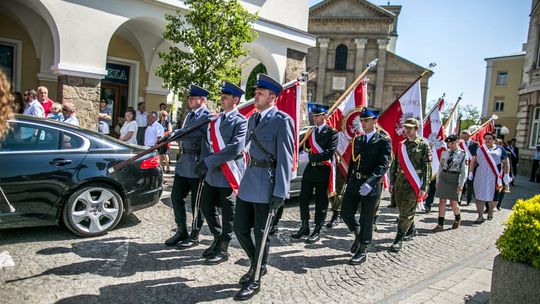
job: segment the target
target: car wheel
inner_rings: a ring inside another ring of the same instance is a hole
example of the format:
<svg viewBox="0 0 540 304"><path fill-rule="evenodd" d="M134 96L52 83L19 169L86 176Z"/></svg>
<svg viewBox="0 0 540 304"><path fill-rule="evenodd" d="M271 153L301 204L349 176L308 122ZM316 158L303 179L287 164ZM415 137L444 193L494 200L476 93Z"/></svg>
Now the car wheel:
<svg viewBox="0 0 540 304"><path fill-rule="evenodd" d="M123 202L121 197L116 190L109 186L104 184L92 184L84 186L76 191L70 196L68 201L63 210L63 220L68 229L79 236L90 237L102 235L113 229L117 225L121 219L124 211Z"/></svg>

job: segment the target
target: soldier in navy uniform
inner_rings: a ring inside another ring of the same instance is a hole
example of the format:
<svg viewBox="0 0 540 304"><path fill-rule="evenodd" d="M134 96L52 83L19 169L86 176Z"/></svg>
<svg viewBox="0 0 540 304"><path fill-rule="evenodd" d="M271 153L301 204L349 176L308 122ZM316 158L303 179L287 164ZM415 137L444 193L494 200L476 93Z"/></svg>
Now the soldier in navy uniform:
<svg viewBox="0 0 540 304"><path fill-rule="evenodd" d="M391 163L392 151L390 138L385 131L376 127L379 112L375 109L364 107L360 115L361 124L365 134L356 136L353 141L351 158L348 169L346 190L343 198L342 211L342 218L350 230L355 233L355 239L351 248L352 257L348 264L357 265L367 261L367 247L372 242L373 223L382 188L382 178L389 168ZM359 224L355 219L355 215L360 203L360 219Z"/></svg>
<svg viewBox="0 0 540 304"><path fill-rule="evenodd" d="M234 223L234 231L240 244L250 260L251 266L248 272L240 278L240 282L243 286L236 296L235 300L248 300L260 291L261 278L255 278L259 252L262 248L264 252L261 262L260 276L265 275L269 248L269 239L262 245L262 239L269 212L278 210L283 204L289 194L292 171L294 143L294 125L291 117L275 107L277 97L283 89L279 83L265 74L258 74L254 100L255 107L259 112L249 117L246 145L248 145L249 163L241 182L236 204ZM253 229L255 240L250 236Z"/></svg>
<svg viewBox="0 0 540 304"><path fill-rule="evenodd" d="M186 210L184 201L189 192L191 192L191 204L194 215L195 211L195 203L199 185L202 181L205 174L202 163L205 157L210 154L210 149L207 134L208 125L204 124L194 131L181 138L182 154L176 166L175 176L171 193L171 200L174 212L177 229L176 233L170 238L165 241L166 246L175 246L179 249L192 247L198 244L199 232L203 224L203 218L199 209L194 228L188 236ZM182 129L186 129L210 118L211 113L206 106L206 102L209 92L201 87L195 85L191 85L188 100L188 106L191 110L185 119L183 124Z"/></svg>
<svg viewBox="0 0 540 304"><path fill-rule="evenodd" d="M234 207L236 199L231 184L227 179L222 168L228 162L234 162L234 167L237 171L240 179L245 169L245 160L243 153L247 128L247 120L236 108L244 91L237 86L229 82L224 82L221 93L221 107L223 112L218 117L213 128L218 129L225 146L221 148L219 152L215 150L203 160L207 170L204 187L202 191L201 208L210 230L214 237L212 244L202 254L207 264L217 264L228 260L228 248L233 232ZM215 211L216 207L222 209L222 223L219 222L219 218ZM208 136L212 140L214 136ZM211 143L213 147L217 143ZM232 176L227 173L230 179ZM236 188L238 184L233 184Z"/></svg>
<svg viewBox="0 0 540 304"><path fill-rule="evenodd" d="M304 151L308 153L309 161L303 173L300 196L300 209L302 225L298 232L290 236L296 240L309 235L305 242L308 243L314 243L320 239L320 231L326 220L326 215L329 203L328 192L329 181L333 164L332 161L338 142L338 134L336 130L331 128L325 124L326 114L327 110L321 106L315 106L312 111L313 118L315 125L312 129L310 136L315 136L316 144L323 150L316 152L315 148L311 146L310 139L306 140L303 147ZM309 209L309 203L313 193L313 189L315 189L315 227L313 232L310 236L309 220L310 218Z"/></svg>

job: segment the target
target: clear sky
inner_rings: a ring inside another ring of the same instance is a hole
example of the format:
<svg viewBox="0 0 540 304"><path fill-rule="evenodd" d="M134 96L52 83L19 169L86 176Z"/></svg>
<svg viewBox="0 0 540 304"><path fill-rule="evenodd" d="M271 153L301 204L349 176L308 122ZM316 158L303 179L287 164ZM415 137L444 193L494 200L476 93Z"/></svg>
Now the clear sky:
<svg viewBox="0 0 540 304"><path fill-rule="evenodd" d="M474 104L481 111L483 96L486 66L485 58L494 57L520 52L527 37L531 0L396 0L390 1L370 0L374 4L385 5L389 2L393 5L401 5L402 9L398 20L398 37L396 51L398 55L427 68L430 62L435 62L434 75L429 79L428 101L436 99L445 92L446 100L453 104L459 95L463 93L461 104ZM310 6L317 4L322 0L309 0Z"/></svg>

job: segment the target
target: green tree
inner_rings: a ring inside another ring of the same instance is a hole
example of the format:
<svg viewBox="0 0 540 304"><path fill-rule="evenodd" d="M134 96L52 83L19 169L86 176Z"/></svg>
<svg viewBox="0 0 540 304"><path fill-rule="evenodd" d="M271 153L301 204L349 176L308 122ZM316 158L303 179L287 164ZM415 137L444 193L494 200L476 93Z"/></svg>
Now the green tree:
<svg viewBox="0 0 540 304"><path fill-rule="evenodd" d="M246 100L250 100L254 95L255 89L254 89L257 80L256 77L258 73L262 73L266 74L267 70L263 63L258 63L260 64L256 65L250 74L247 81L245 98Z"/></svg>
<svg viewBox="0 0 540 304"><path fill-rule="evenodd" d="M252 29L252 25L258 16L249 14L240 4L238 0L185 0L184 2L189 8L190 13L186 14L179 10L174 14L167 14L165 17L168 23L163 34L164 39L170 41L172 45L168 50L158 53L164 63L157 68L156 75L164 79L164 85L180 96L186 96L190 84L198 84L210 92L209 100L217 100L223 79L235 83L239 83L241 78L241 68L238 64L238 58L248 55L248 50L244 48L244 44L252 42L257 34Z"/></svg>

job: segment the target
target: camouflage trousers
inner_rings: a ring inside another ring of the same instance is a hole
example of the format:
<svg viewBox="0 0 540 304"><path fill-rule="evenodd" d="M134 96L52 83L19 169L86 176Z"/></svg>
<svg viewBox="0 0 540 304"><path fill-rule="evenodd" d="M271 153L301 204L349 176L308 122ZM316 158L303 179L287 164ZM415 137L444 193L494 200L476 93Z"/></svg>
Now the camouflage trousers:
<svg viewBox="0 0 540 304"><path fill-rule="evenodd" d="M414 223L414 218L417 206L417 202L416 195L414 191L407 181L400 181L398 180L394 186L393 190L395 197L395 201L399 212L398 233L402 233L405 234Z"/></svg>

